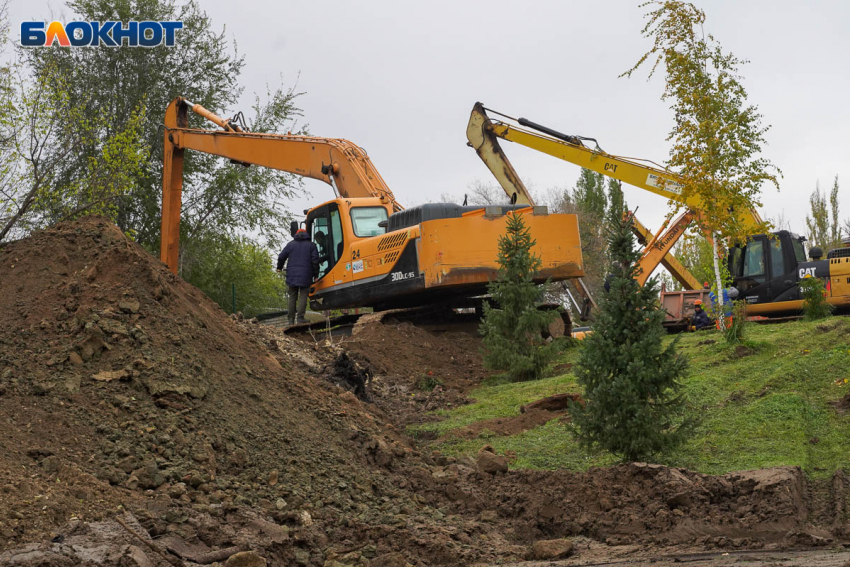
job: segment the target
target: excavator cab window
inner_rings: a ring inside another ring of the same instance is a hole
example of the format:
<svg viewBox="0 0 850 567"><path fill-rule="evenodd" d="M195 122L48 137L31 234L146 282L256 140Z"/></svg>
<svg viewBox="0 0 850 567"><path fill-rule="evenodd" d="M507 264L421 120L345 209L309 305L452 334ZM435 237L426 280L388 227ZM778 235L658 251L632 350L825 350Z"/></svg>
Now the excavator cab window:
<svg viewBox="0 0 850 567"><path fill-rule="evenodd" d="M744 248L736 247L730 251L730 271L735 283L740 292L744 293L765 283L766 279L764 244L761 240L750 240Z"/></svg>
<svg viewBox="0 0 850 567"><path fill-rule="evenodd" d="M796 238L792 238L792 244L795 258L798 263L802 262L806 262L806 254L803 243L802 239Z"/></svg>
<svg viewBox="0 0 850 567"><path fill-rule="evenodd" d="M344 249L344 244L343 233L341 223L340 213L336 205L332 205L330 209L331 231L331 249L330 251L332 259L331 265L335 265L343 255Z"/></svg>
<svg viewBox="0 0 850 567"><path fill-rule="evenodd" d="M785 274L785 267L782 242L781 238L773 238L768 240L771 258L771 265L770 270L772 280Z"/></svg>
<svg viewBox="0 0 850 567"><path fill-rule="evenodd" d="M343 235L338 207L334 203L315 210L310 213L307 222L312 239L319 251L319 279L325 276L341 258L343 251Z"/></svg>
<svg viewBox="0 0 850 567"><path fill-rule="evenodd" d="M758 240L753 240L748 243L745 249L744 268L742 275L746 278L750 278L759 282L763 283L765 279L765 260L763 243Z"/></svg>
<svg viewBox="0 0 850 567"><path fill-rule="evenodd" d="M351 209L351 219L355 236L360 237L370 237L386 233L386 227L379 226L381 222L388 220L387 210L383 207L356 207Z"/></svg>

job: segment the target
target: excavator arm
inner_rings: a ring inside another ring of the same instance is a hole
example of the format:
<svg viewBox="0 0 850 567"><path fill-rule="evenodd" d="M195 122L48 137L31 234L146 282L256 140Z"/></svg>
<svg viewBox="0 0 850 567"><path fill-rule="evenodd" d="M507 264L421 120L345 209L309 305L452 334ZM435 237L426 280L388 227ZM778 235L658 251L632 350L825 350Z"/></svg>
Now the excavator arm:
<svg viewBox="0 0 850 567"><path fill-rule="evenodd" d="M649 164L652 162L616 156L584 146L578 137L565 135L534 123L524 118L520 118L516 121L521 125L546 132L546 135L503 122L490 122L493 136L508 140L618 180L682 204L691 209L700 210L704 208L700 199L694 196L686 198L682 197L683 181L677 174ZM763 221L755 210L747 210L740 215L741 220L747 227L757 227ZM473 115L486 113L486 109L478 102L473 110Z"/></svg>
<svg viewBox="0 0 850 567"><path fill-rule="evenodd" d="M476 104L467 127L467 137L470 145L491 171L509 197L511 204L517 204L534 206L534 199L502 150L493 131L493 124L480 102ZM582 303L576 302L570 293L570 298L574 302L582 320L587 320L590 315L590 309L597 306L581 277L570 280L575 291L582 299Z"/></svg>
<svg viewBox="0 0 850 567"><path fill-rule="evenodd" d="M644 251L639 262L642 271L636 280L641 286L647 281L655 267L661 263L680 284L687 290L695 290L703 288L700 282L670 253L674 245L684 233L690 223L699 216L694 210L688 209L677 217L669 227L665 226L655 235L634 217L633 229L640 244L644 246Z"/></svg>
<svg viewBox="0 0 850 567"><path fill-rule="evenodd" d="M505 116L521 126L500 121L492 122L480 101L473 108L467 130L468 141L509 195L527 195L527 191L499 145L499 138L508 140L640 188L684 205L687 209L666 231L655 236L635 219L635 232L641 243L647 245L640 263L643 270L641 278L643 284L660 262L687 289L699 289L701 286L694 276L669 252L693 219L697 217L702 204L697 197L682 197L683 180L676 174L644 161L610 155L598 149L592 149L582 144L582 138L561 133L523 118L515 119ZM740 217L747 227L757 227L762 221L756 210L747 210Z"/></svg>
<svg viewBox="0 0 850 567"><path fill-rule="evenodd" d="M349 141L341 139L246 132L236 124L221 118L199 105L178 97L168 105L165 118L161 260L166 263L171 271L176 273L178 262L184 150L190 149L228 158L237 163L267 167L322 181L330 184L341 197L379 197L383 203L392 205L393 212L403 210L363 149ZM220 126L223 130L191 129L188 124L188 114L190 110Z"/></svg>
<svg viewBox="0 0 850 567"><path fill-rule="evenodd" d="M532 197L500 146L494 131L494 125L486 113L481 103L476 103L467 126L467 137L470 145L492 173L510 198L512 204L522 204L535 205Z"/></svg>

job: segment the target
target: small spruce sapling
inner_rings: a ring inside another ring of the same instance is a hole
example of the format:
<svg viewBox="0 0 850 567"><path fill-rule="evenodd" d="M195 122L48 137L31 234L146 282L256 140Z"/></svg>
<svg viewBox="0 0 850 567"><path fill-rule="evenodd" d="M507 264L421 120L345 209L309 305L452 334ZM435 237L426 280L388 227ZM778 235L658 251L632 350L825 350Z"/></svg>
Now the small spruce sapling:
<svg viewBox="0 0 850 567"><path fill-rule="evenodd" d="M536 243L525 224L522 214L508 213L506 234L499 238L498 263L500 267L499 277L487 287L493 303L485 302L483 319L480 331L485 345L484 364L489 369L505 371L511 381L533 380L541 377L546 366L560 350L561 342L557 340L547 344L541 333L560 315L555 311L543 311L536 308L542 296L542 286L533 282L542 264L539 257L531 252Z"/></svg>
<svg viewBox="0 0 850 567"><path fill-rule="evenodd" d="M575 370L578 382L584 389L585 405L575 403L570 405L573 427L581 444L586 447L604 449L628 461L637 461L670 450L684 439L693 422L684 417L685 401L679 390L681 381L687 370L687 361L676 352L676 339L665 348L662 343L665 331L662 325L665 314L658 301L657 281L654 277L641 287L636 280L640 269L637 264L641 254L636 251L631 231L633 217L624 218L622 212L614 210L609 215L609 251L612 263L609 279L609 291L601 297L593 332L583 340Z"/></svg>

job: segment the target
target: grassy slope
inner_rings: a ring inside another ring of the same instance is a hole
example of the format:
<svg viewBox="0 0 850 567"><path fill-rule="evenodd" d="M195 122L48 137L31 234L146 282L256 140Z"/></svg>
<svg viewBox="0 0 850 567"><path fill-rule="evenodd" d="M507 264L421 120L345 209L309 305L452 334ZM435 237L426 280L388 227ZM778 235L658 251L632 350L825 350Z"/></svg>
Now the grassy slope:
<svg viewBox="0 0 850 567"><path fill-rule="evenodd" d="M843 397L850 389L843 379L850 379L850 318L836 317L820 323L796 322L773 325L750 325L746 341L751 353L741 356L715 332L682 335L678 346L690 361L690 374L683 386L693 412L702 418L701 424L692 440L659 462L712 474L782 465L799 465L815 477L830 475L836 468L850 466L850 415L838 414L830 403ZM567 428L554 419L545 425L513 437L496 437L484 432L478 439L435 443L435 447L447 454L473 454L485 443L490 443L499 451L516 451L515 467L584 469L617 461L611 454L583 452ZM429 431L439 434L485 419L517 415L519 405L559 392L580 392L572 373L534 382L514 384L492 379L469 394L477 403L442 412L444 420L412 428L411 434ZM569 351L560 362L575 362L577 350Z"/></svg>

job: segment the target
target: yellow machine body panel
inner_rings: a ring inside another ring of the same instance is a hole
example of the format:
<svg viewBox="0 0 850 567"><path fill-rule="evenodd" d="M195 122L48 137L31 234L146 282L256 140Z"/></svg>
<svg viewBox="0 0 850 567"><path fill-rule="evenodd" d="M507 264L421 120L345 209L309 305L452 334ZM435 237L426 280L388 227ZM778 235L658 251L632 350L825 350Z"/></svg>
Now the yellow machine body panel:
<svg viewBox="0 0 850 567"><path fill-rule="evenodd" d="M828 299L835 299L837 301L841 298L844 305L850 304L850 257L841 257L829 259L829 270L830 270Z"/></svg>

